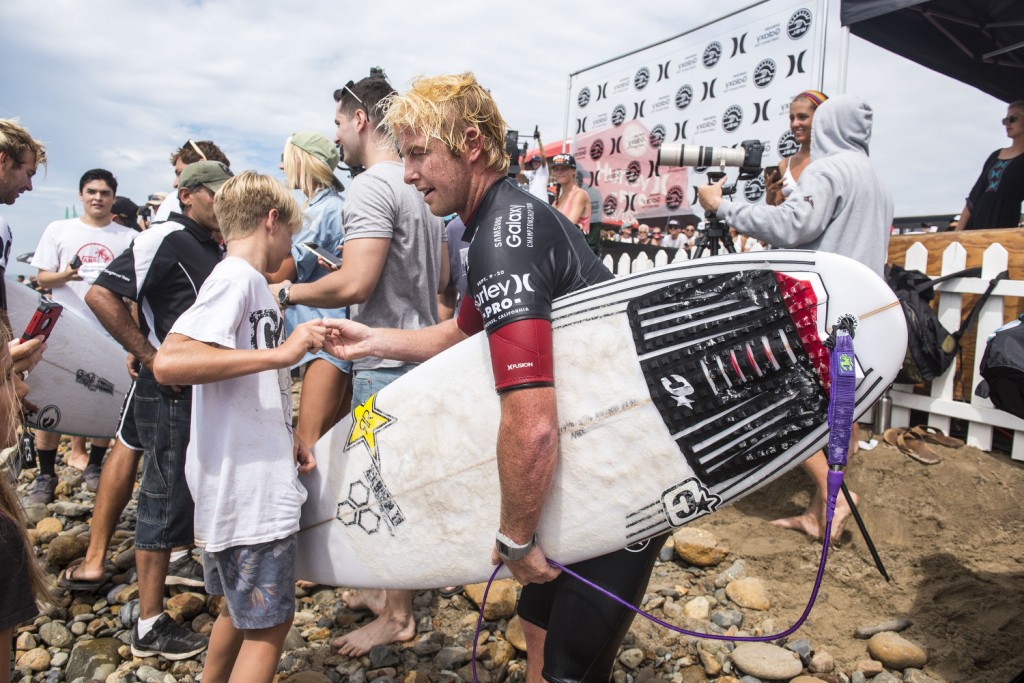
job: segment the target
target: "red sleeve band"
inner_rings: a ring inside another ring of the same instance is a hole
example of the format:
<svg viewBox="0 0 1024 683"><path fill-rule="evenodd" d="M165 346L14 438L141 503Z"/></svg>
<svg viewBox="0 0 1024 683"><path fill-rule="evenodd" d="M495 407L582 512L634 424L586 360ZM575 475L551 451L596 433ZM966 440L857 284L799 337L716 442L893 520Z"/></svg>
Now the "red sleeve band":
<svg viewBox="0 0 1024 683"><path fill-rule="evenodd" d="M459 308L456 321L459 328L466 336L471 336L483 330L484 326L483 319L479 311L474 304L472 298L468 296L463 296Z"/></svg>
<svg viewBox="0 0 1024 683"><path fill-rule="evenodd" d="M543 319L527 319L513 322L503 326L488 336L496 391L500 393L515 388L522 388L526 386L552 386L554 382L553 369L552 333L550 321Z"/></svg>

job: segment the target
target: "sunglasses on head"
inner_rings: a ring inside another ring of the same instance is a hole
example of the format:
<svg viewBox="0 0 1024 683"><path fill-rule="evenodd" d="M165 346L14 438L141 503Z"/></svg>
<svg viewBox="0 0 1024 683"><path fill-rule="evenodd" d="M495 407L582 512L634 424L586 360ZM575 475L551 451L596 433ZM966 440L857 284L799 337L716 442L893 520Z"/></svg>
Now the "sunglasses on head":
<svg viewBox="0 0 1024 683"><path fill-rule="evenodd" d="M1017 122L1021 118L1016 115L1009 115L1001 120L1002 125L1006 126Z"/></svg>
<svg viewBox="0 0 1024 683"><path fill-rule="evenodd" d="M353 80L351 80L343 86L343 90L347 91L359 104L365 106L364 102L358 96L352 89L355 84Z"/></svg>
<svg viewBox="0 0 1024 683"><path fill-rule="evenodd" d="M187 145L191 147L200 157L203 161L207 161L207 157L191 138L181 147L183 148Z"/></svg>

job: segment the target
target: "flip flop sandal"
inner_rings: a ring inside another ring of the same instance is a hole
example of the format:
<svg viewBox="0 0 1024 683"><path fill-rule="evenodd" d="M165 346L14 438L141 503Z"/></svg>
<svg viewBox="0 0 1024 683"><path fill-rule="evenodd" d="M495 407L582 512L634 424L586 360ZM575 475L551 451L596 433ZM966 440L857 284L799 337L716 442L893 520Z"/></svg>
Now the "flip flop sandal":
<svg viewBox="0 0 1024 683"><path fill-rule="evenodd" d="M448 598L458 595L464 592L464 586L452 586L438 589L439 595L443 597Z"/></svg>
<svg viewBox="0 0 1024 683"><path fill-rule="evenodd" d="M898 438L897 442L899 450L910 457L926 465L932 465L941 462L941 458L926 444L922 438L913 432L909 431L905 431Z"/></svg>
<svg viewBox="0 0 1024 683"><path fill-rule="evenodd" d="M66 590L82 592L95 592L110 580L110 576L105 574L98 579L74 579L74 571L80 567L80 564L75 564L64 569L61 573L58 581L58 585Z"/></svg>
<svg viewBox="0 0 1024 683"><path fill-rule="evenodd" d="M919 425L914 427L911 431L929 443L933 443L939 445L953 448L957 448L964 445L964 441L958 438L945 435L940 429L927 425Z"/></svg>
<svg viewBox="0 0 1024 683"><path fill-rule="evenodd" d="M884 442L895 447L899 448L898 440L907 430L903 428L889 428L884 431L883 436Z"/></svg>

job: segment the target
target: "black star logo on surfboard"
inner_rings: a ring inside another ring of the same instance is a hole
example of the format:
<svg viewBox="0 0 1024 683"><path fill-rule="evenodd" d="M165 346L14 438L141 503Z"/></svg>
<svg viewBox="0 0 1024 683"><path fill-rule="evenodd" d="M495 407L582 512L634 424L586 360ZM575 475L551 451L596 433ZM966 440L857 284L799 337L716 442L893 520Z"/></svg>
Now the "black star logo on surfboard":
<svg viewBox="0 0 1024 683"><path fill-rule="evenodd" d="M375 464L379 462L379 451L376 440L376 434L398 420L378 409L375 404L377 394L374 394L363 404L355 408L353 412L353 423L345 449L348 450L361 442L367 447Z"/></svg>

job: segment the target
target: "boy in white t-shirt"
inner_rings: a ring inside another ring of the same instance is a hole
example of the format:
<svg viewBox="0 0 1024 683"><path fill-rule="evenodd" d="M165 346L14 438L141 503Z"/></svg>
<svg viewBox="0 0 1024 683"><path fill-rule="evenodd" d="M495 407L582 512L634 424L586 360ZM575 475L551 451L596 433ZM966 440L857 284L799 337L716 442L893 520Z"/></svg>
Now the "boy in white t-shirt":
<svg viewBox="0 0 1024 683"><path fill-rule="evenodd" d="M285 340L283 318L263 273L277 271L290 252L292 235L301 225L301 211L290 194L277 180L249 171L230 179L216 193L214 208L228 252L205 281L193 306L176 320L154 360L154 372L160 384L194 384L191 435L186 457L186 479L195 502L195 542L204 552L205 591L226 596L226 605L214 625L204 670L204 681L272 681L293 615L296 543L300 509L307 495L296 474L316 467L311 453L293 437L289 368L308 352L321 349L326 329L320 320L299 324Z"/></svg>

